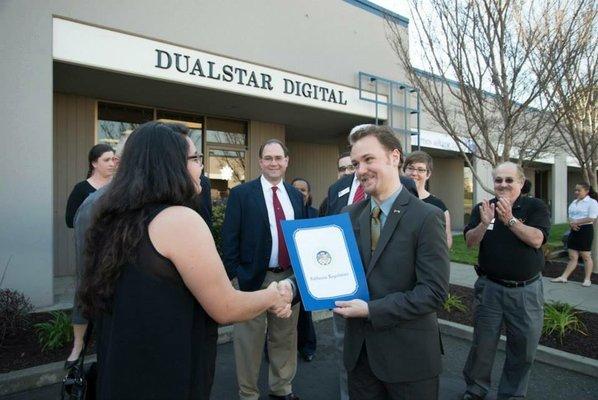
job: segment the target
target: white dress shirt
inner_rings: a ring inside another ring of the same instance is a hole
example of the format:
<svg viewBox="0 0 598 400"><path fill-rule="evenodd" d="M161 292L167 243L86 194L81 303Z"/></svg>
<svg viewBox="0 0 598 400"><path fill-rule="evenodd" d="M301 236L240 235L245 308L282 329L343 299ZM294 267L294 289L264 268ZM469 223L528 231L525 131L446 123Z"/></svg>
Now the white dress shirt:
<svg viewBox="0 0 598 400"><path fill-rule="evenodd" d="M569 219L572 220L576 220L584 218L589 218L596 219L598 216L598 202L587 195L586 197L580 200L574 200L570 205L568 209ZM586 224L592 224L590 221Z"/></svg>
<svg viewBox="0 0 598 400"><path fill-rule="evenodd" d="M353 200L357 189L360 184L359 179L358 181L357 177L355 173L354 176L351 187L349 195L348 204L346 205L350 205L353 204Z"/></svg>
<svg viewBox="0 0 598 400"><path fill-rule="evenodd" d="M275 186L278 188L277 195L284 212L286 220L294 220L294 210L291 202L282 180L277 185L273 185L262 175L260 179L267 209L270 229L272 240L272 246L268 268L274 268L278 267L278 234L273 203L273 192L272 187Z"/></svg>

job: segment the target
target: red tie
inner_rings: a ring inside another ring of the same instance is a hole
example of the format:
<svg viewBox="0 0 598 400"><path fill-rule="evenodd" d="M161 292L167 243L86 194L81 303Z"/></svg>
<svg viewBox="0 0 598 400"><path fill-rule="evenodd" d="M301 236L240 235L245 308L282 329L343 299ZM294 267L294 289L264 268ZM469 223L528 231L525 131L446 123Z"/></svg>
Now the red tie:
<svg viewBox="0 0 598 400"><path fill-rule="evenodd" d="M356 190L353 200L352 204L358 203L359 202L365 199L365 192L363 187L360 183L358 187Z"/></svg>
<svg viewBox="0 0 598 400"><path fill-rule="evenodd" d="M290 260L287 248L285 243L283 234L281 226L281 221L286 219L281 203L277 195L278 187L274 186L272 187L273 193L273 204L276 224L278 237L278 264L283 270L290 268Z"/></svg>

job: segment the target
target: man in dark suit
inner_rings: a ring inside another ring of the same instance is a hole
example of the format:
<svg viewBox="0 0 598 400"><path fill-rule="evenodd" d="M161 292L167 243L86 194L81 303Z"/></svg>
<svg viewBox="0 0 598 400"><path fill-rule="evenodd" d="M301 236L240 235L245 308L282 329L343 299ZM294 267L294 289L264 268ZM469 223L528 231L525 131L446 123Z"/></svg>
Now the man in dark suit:
<svg viewBox="0 0 598 400"><path fill-rule="evenodd" d="M287 148L280 140L270 139L261 146L259 152L259 163L262 174L259 178L231 189L222 230L222 241L223 261L230 278L237 278L239 287L242 291L254 291L266 287L273 281L282 282L293 274L280 224L280 220L301 219L306 217L301 193L283 180L289 161ZM259 399L258 379L267 327L268 334L270 398L279 399L298 399L292 392L292 380L295 375L297 363L297 334L298 304L292 307L292 316L286 320L269 313L264 313L251 321L235 324L234 331L234 348L240 399Z"/></svg>
<svg viewBox="0 0 598 400"><path fill-rule="evenodd" d="M211 191L211 187L209 179L202 173L200 177L200 184L201 188L199 209L199 213L202 217L210 229L212 231L212 210Z"/></svg>
<svg viewBox="0 0 598 400"><path fill-rule="evenodd" d="M325 201L325 206L321 208L326 209L326 215L335 215L340 213L342 209L348 205L354 204L364 200L367 196L355 173L355 169L350 161L350 153L343 153L339 158L339 180L332 184L328 191L328 196ZM333 317L333 331L335 339L335 346L339 354L339 370L340 400L349 400L347 385L347 373L343 365L342 356L344 339L345 325L344 319L340 316L335 314ZM400 175L401 184L412 194L418 198L417 189L415 183L411 178ZM359 125L352 130L352 132L358 129L368 125ZM340 168L344 168L343 172Z"/></svg>
<svg viewBox="0 0 598 400"><path fill-rule="evenodd" d="M363 200L366 197L362 197L355 201L355 193L358 193L359 182L355 174L343 176L343 177L331 185L328 191L327 206L327 211L326 215L334 215L340 213L343 208L347 206ZM400 183L406 188L408 192L416 197L418 197L416 185L412 179L406 176L400 175Z"/></svg>
<svg viewBox="0 0 598 400"><path fill-rule="evenodd" d="M443 303L448 292L449 262L443 215L440 209L424 203L410 194L401 183L398 169L401 158L401 145L389 127L369 125L351 133L350 140L352 146L351 157L356 168L356 175L370 199L347 207L356 236L370 294L370 301L356 300L336 302L334 312L347 318L344 345L344 363L348 373L350 399L415 399L419 400L438 399L438 376L441 371L441 350L436 311Z"/></svg>

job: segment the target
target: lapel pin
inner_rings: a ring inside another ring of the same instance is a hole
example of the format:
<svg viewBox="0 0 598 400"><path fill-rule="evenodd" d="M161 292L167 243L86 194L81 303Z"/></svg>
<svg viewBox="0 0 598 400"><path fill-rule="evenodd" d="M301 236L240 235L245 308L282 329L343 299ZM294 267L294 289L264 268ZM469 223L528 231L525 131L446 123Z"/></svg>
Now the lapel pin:
<svg viewBox="0 0 598 400"><path fill-rule="evenodd" d="M393 211L393 212L399 214L400 212L400 210L396 209L394 210Z"/></svg>

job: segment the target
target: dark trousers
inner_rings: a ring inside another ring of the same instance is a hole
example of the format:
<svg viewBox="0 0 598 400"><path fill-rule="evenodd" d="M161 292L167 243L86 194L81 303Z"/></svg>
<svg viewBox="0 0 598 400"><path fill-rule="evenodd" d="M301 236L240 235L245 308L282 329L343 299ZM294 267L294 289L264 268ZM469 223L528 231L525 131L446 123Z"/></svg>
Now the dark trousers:
<svg viewBox="0 0 598 400"><path fill-rule="evenodd" d="M420 381L412 382L402 382L390 383L379 380L372 372L368 361L366 348L364 343L355 369L348 372L348 378L349 396L351 400L434 400L438 399L439 389L439 380L438 376Z"/></svg>
<svg viewBox="0 0 598 400"><path fill-rule="evenodd" d="M303 354L315 354L316 350L316 335L311 312L305 310L301 302L297 328L298 332L297 345L297 349Z"/></svg>
<svg viewBox="0 0 598 400"><path fill-rule="evenodd" d="M507 288L491 281L484 277L479 277L474 287L474 329L473 340L469 355L463 371L468 391L484 398L491 387L491 374L503 322L506 328L506 355L502 374L498 388L498 399L505 399L513 397L525 397L532 367L543 324L543 288L541 279L527 286L518 288Z"/></svg>

